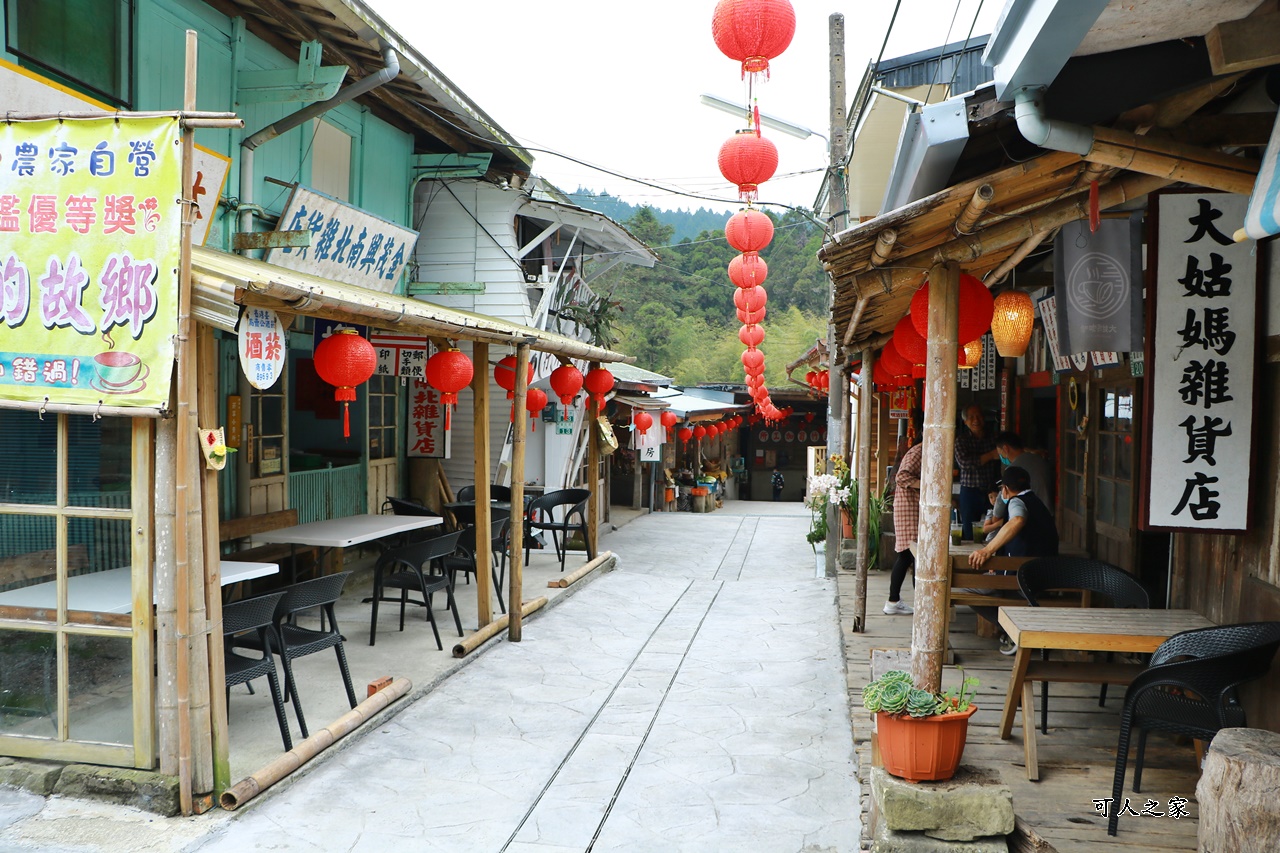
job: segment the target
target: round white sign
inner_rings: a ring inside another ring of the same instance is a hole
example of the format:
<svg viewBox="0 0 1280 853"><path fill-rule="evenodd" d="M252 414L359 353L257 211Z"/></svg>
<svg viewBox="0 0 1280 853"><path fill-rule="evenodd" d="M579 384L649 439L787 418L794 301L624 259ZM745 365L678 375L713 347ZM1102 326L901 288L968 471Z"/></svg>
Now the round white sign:
<svg viewBox="0 0 1280 853"><path fill-rule="evenodd" d="M242 370L253 387L264 390L273 386L283 372L287 354L287 341L283 325L274 311L262 308L246 308L239 323L239 357Z"/></svg>

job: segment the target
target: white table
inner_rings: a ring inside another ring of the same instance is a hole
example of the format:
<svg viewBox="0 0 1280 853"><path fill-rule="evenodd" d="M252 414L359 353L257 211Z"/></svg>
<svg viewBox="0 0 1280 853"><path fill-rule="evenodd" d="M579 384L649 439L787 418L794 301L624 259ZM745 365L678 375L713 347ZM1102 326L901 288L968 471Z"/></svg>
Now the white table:
<svg viewBox="0 0 1280 853"><path fill-rule="evenodd" d="M69 610L126 614L132 611L131 567L113 569L74 576L68 579L67 606ZM0 593L0 605L54 610L56 606L56 582L50 581ZM221 564L222 573L221 582L223 586L277 573L280 567L273 563L241 562L223 560Z"/></svg>
<svg viewBox="0 0 1280 853"><path fill-rule="evenodd" d="M434 516L409 516L374 514L365 514L292 526L255 534L253 540L262 542L311 546L323 549L320 556L321 565L332 548L344 548L369 542L396 534L443 524L443 518ZM292 563L296 582L296 559Z"/></svg>

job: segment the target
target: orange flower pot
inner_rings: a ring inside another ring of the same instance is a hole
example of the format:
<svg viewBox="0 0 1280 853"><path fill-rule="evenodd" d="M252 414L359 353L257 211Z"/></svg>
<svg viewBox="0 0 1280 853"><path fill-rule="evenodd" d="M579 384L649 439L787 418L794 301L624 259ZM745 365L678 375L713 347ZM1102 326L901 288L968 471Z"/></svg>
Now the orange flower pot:
<svg viewBox="0 0 1280 853"><path fill-rule="evenodd" d="M968 719L978 710L974 705L964 712L921 718L877 713L878 742L884 769L892 775L913 782L946 780L954 775L962 757L967 735Z"/></svg>
<svg viewBox="0 0 1280 853"><path fill-rule="evenodd" d="M842 538L849 539L854 538L853 517L848 509L841 508L840 512L842 527Z"/></svg>

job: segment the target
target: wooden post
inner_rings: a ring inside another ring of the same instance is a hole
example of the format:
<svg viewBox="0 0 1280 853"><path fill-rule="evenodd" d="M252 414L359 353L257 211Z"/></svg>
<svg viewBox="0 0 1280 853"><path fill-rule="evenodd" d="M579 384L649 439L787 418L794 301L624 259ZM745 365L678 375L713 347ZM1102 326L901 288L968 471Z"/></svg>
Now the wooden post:
<svg viewBox="0 0 1280 853"><path fill-rule="evenodd" d="M492 564L492 532L490 498L490 473L491 459L489 421L490 412L489 397L490 372L488 365L488 342L475 341L472 350L474 369L472 384L474 429L474 478L477 506L476 519L476 586L478 617L478 626L483 626L492 621L492 579L489 569ZM513 525L523 503L523 476L519 478L522 499L518 503L514 500L517 477L512 478L513 498L511 516ZM512 538L512 543L519 543L524 540ZM518 548L519 544L513 544L511 548Z"/></svg>
<svg viewBox="0 0 1280 853"><path fill-rule="evenodd" d="M949 546L956 412L956 386L959 284L959 267L954 261L936 265L929 272L928 350L924 396L924 437L919 536L916 558L916 587L912 647L912 677L917 688L933 692L939 691L946 646L946 605L950 571Z"/></svg>
<svg viewBox="0 0 1280 853"><path fill-rule="evenodd" d="M216 799L231 785L229 761L229 735L225 689L225 674L223 641L220 557L220 542L218 526L218 472L206 467L203 472L203 488L201 499L204 533L205 607L210 630L207 637L213 790ZM211 326L200 325L197 330L197 357L199 361L199 375L204 378L197 386L198 406L208 430L218 425L217 344Z"/></svg>
<svg viewBox="0 0 1280 853"><path fill-rule="evenodd" d="M856 459L858 491L858 514L856 524L856 571L854 595L854 631L865 631L866 623L867 580L868 576L870 551L870 498L872 494L871 473L871 415L873 394L871 379L874 357L873 351L869 348L863 350L861 370L859 378L858 438Z"/></svg>
<svg viewBox="0 0 1280 853"><path fill-rule="evenodd" d="M587 539L588 555L598 554L598 533L600 522L599 468L600 464L600 431L597 417L592 415L590 400L586 403L587 429L587 480L584 486L592 493L588 502L587 523ZM600 362L591 362L588 370L600 367ZM603 403L595 415L604 416Z"/></svg>
<svg viewBox="0 0 1280 853"><path fill-rule="evenodd" d="M510 564L508 603L507 611L509 616L508 639L513 642L519 642L522 637L522 592L524 525L522 513L514 511L523 506L524 467L525 463L527 418L526 400L528 387L528 368L530 357L530 347L528 343L519 343L516 352L517 361L515 370L513 443L511 467L513 509L511 535L512 548Z"/></svg>
<svg viewBox="0 0 1280 853"><path fill-rule="evenodd" d="M644 464L640 458L640 453L637 447L633 457L633 481L632 500L631 509L638 510L642 509L643 495L643 488ZM638 438L638 433L632 434Z"/></svg>
<svg viewBox="0 0 1280 853"><path fill-rule="evenodd" d="M827 216L835 233L843 230L847 217L847 198L843 175L847 128L845 87L844 16L837 13L829 16L829 100L830 120L829 177ZM828 322L827 335L828 362L830 371L828 402L827 457L826 473L833 473L833 464L831 456L844 452L846 416L848 404L848 382L844 359L839 348L842 339L833 323ZM839 550L839 510L833 504L827 507L828 532L825 551L826 571L829 576L835 576ZM828 293L828 316L834 306L834 281Z"/></svg>

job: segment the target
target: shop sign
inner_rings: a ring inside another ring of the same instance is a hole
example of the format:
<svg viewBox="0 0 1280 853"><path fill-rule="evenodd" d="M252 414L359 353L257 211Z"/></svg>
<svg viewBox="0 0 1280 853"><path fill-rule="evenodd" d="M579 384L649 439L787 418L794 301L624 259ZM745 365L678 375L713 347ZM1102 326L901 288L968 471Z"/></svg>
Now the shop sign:
<svg viewBox="0 0 1280 853"><path fill-rule="evenodd" d="M1256 247L1253 241L1235 243L1231 237L1243 222L1247 198L1241 195L1207 192L1162 194L1156 197L1157 255L1154 318L1147 373L1149 447L1146 456L1143 522L1146 529L1245 532L1249 523L1256 382L1255 348L1260 318Z"/></svg>
<svg viewBox="0 0 1280 853"><path fill-rule="evenodd" d="M374 375L385 376L395 376L419 379L425 379L425 366L428 356L428 342L426 338L401 335L375 331L370 333L369 340L375 350L377 361Z"/></svg>
<svg viewBox="0 0 1280 853"><path fill-rule="evenodd" d="M555 423L556 426L555 430L557 435L572 435L574 431L574 425L576 418L576 407L566 407L562 406L557 406L557 417Z"/></svg>
<svg viewBox="0 0 1280 853"><path fill-rule="evenodd" d="M425 458L450 458L450 433L444 429L445 407L440 401L440 392L433 388L423 380L414 379L412 385L409 407L408 457Z"/></svg>
<svg viewBox="0 0 1280 853"><path fill-rule="evenodd" d="M298 248L290 247L269 249L264 258L267 262L308 274L387 293L394 292L416 243L418 232L407 229L321 193L296 185L280 218L280 231L311 231L311 246Z"/></svg>
<svg viewBox="0 0 1280 853"><path fill-rule="evenodd" d="M344 321L316 318L313 321L313 351L322 341L331 336L334 332L345 329L353 329L361 336L368 339L370 335L368 326L342 322Z"/></svg>
<svg viewBox="0 0 1280 853"><path fill-rule="evenodd" d="M1058 333L1058 327L1056 303L1056 296L1051 295L1038 300L1038 306L1054 372L1061 373L1070 372L1071 368L1070 358L1061 354Z"/></svg>
<svg viewBox="0 0 1280 853"><path fill-rule="evenodd" d="M244 310L238 328L239 359L243 373L254 388L264 390L273 386L280 377L287 359L287 341L283 325L275 312L266 308L251 307Z"/></svg>
<svg viewBox="0 0 1280 853"><path fill-rule="evenodd" d="M161 409L168 405L177 322L177 273L180 251L180 127L175 117L160 118L8 122L0 130L0 325L5 327L0 350L0 398L96 407L102 404Z"/></svg>

